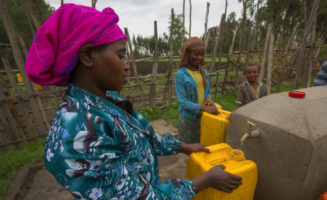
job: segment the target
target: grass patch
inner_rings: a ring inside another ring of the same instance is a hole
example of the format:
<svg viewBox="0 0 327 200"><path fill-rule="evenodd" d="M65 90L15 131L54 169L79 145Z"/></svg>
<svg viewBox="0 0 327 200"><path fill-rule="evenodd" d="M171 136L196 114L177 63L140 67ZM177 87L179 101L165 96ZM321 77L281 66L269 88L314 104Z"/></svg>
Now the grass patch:
<svg viewBox="0 0 327 200"><path fill-rule="evenodd" d="M163 109L146 107L141 109L139 112L146 118L150 121L153 120L159 119L163 119L168 122L176 126L177 126L178 117L179 113L178 108L179 103L174 103L170 104L167 104Z"/></svg>
<svg viewBox="0 0 327 200"><path fill-rule="evenodd" d="M236 96L231 94L227 94L223 95L221 94L217 94L216 97L213 95L213 101L221 105L223 110L231 111L235 109L237 105L236 106L235 100L236 102Z"/></svg>
<svg viewBox="0 0 327 200"><path fill-rule="evenodd" d="M139 110L140 113L146 118L150 121L153 120L159 119L163 119L168 122L176 126L177 126L178 119L179 113L179 105L176 101L175 103L167 104L164 109L146 107ZM236 98L234 95L229 94L225 95L217 94L215 98L213 96L213 100L217 103L221 105L224 110L230 111L235 110L236 106L235 102Z"/></svg>
<svg viewBox="0 0 327 200"><path fill-rule="evenodd" d="M27 164L41 161L43 160L44 144L45 139L40 139L25 145L23 148L14 150L10 150L7 152L0 155L0 178L1 176L0 183L1 187L0 188L0 199L4 199L3 198L11 182L14 178L19 168Z"/></svg>

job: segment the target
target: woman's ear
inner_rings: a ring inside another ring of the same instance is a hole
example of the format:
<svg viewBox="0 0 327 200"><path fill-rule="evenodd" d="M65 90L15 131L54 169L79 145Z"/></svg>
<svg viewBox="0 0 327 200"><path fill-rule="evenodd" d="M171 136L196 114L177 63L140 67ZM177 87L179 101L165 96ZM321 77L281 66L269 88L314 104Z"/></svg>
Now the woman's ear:
<svg viewBox="0 0 327 200"><path fill-rule="evenodd" d="M94 48L95 47L90 44L84 44L86 45L82 46L79 52L79 59L80 61L85 67L90 68L93 66L94 62L94 53L93 55L94 51L93 52Z"/></svg>

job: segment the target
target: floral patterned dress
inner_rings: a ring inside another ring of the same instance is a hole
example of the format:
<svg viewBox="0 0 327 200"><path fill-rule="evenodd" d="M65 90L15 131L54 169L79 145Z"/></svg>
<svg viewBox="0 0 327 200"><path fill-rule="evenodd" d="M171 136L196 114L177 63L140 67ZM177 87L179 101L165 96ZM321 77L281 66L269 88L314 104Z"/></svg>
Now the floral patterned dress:
<svg viewBox="0 0 327 200"><path fill-rule="evenodd" d="M152 126L143 116L136 112L132 116L111 102L126 101L117 92L107 91L108 101L70 84L62 102L59 107L46 141L45 150L45 166L54 176L59 183L71 192L76 199L90 199L94 200L115 199L157 199L161 200L168 199L190 199L195 196L192 181L175 179L161 183L159 177L157 155L164 155L177 154L180 149L181 143L170 135L162 137L154 133Z"/></svg>

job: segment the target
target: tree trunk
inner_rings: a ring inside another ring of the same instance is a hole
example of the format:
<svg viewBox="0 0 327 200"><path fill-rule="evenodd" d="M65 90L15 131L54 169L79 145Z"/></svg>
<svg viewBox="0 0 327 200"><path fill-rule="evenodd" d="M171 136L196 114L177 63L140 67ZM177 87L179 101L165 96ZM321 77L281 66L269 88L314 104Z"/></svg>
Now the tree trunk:
<svg viewBox="0 0 327 200"><path fill-rule="evenodd" d="M232 55L234 49L237 33L238 33L239 25L236 25L236 26L233 32L233 37L231 45L229 51L229 56L233 56Z"/></svg>
<svg viewBox="0 0 327 200"><path fill-rule="evenodd" d="M9 89L13 90L15 93L15 95L19 95L23 93L23 92L18 89L16 83L17 83L16 79L17 80L13 73L13 72L8 60L4 58L1 58L3 65L8 77L9 81L11 87ZM29 116L29 114L24 104L24 100L20 98L21 99L18 99L17 109L22 112L24 116ZM31 118L29 117L24 117L27 119L23 121L25 125L25 127L24 132L31 133L33 129L32 124Z"/></svg>
<svg viewBox="0 0 327 200"><path fill-rule="evenodd" d="M9 108L9 105L4 102L0 102L0 107L2 107L5 113L1 113L1 116L3 115L7 117L8 125L9 125L8 128L10 127L10 130L13 134L15 139L18 140L22 138L21 133L18 131L20 130L19 125L18 125L16 120L15 120L13 115ZM0 84L0 98L5 98L4 91L2 88L2 84ZM1 121L5 120L1 117Z"/></svg>
<svg viewBox="0 0 327 200"><path fill-rule="evenodd" d="M305 26L304 33L300 44L298 60L297 62L295 80L294 85L294 89L297 89L299 86L301 76L302 78L302 73L304 69L305 63L305 59L306 47L308 43L308 40L309 32L312 26L314 19L314 15L315 17L319 6L319 4L320 0L314 0L310 14L309 18L306 25Z"/></svg>
<svg viewBox="0 0 327 200"><path fill-rule="evenodd" d="M303 12L304 15L304 25L308 24L307 23L307 0L303 0L303 7L304 11L303 9L304 13Z"/></svg>
<svg viewBox="0 0 327 200"><path fill-rule="evenodd" d="M267 28L266 39L264 47L264 52L263 59L261 64L261 68L259 76L259 81L262 82L263 82L263 80L265 72L265 66L267 57L267 53L268 47L270 36L272 29L273 24L271 23L269 23Z"/></svg>
<svg viewBox="0 0 327 200"><path fill-rule="evenodd" d="M226 18L227 12L227 8L228 4L227 0L225 2L225 7L224 18L220 26L219 32L220 31L219 35L219 39L218 43L219 45L219 49L218 53L219 51L218 62L218 67L221 63L221 56L222 48L223 44L222 46L222 42L224 35L224 29Z"/></svg>
<svg viewBox="0 0 327 200"><path fill-rule="evenodd" d="M91 0L92 2L91 1L92 5L92 8L96 8L96 6L97 0Z"/></svg>
<svg viewBox="0 0 327 200"><path fill-rule="evenodd" d="M234 77L235 75L234 84L234 90L236 94L237 92L237 91L239 84L239 70L241 62L240 63L241 57L241 51L238 52L238 57L235 69Z"/></svg>
<svg viewBox="0 0 327 200"><path fill-rule="evenodd" d="M189 14L189 37L191 37L191 33L192 19L192 0L189 0L190 11Z"/></svg>
<svg viewBox="0 0 327 200"><path fill-rule="evenodd" d="M7 105L9 109L11 114L7 113L9 120L11 120L10 118L15 121L13 126L12 127L18 128L18 131L14 130L12 130L14 133L16 139L22 139L26 138L24 130L22 125L19 119L17 111L14 103L12 100L8 100L8 104ZM4 97L6 96L8 97L10 96L9 89L6 84L5 79L4 81L1 75L0 78L0 92L1 94L0 96ZM4 94L5 94L5 96L1 96Z"/></svg>
<svg viewBox="0 0 327 200"><path fill-rule="evenodd" d="M23 4L25 9L26 9L27 14L33 25L34 29L35 30L38 30L40 26L40 22L38 18L37 18L32 4L30 0L23 0ZM33 31L35 32L37 31L35 31Z"/></svg>
<svg viewBox="0 0 327 200"><path fill-rule="evenodd" d="M247 3L248 0L242 0L243 4L243 11L241 25L241 29L240 44L240 50L245 50L245 44L244 35L246 26L245 25L246 18L247 6L246 7Z"/></svg>
<svg viewBox="0 0 327 200"><path fill-rule="evenodd" d="M47 119L44 108L43 109L43 105L40 97L38 96L35 97L38 105L38 107L40 110L40 112L42 116L43 121L47 128L48 129L50 129L50 125ZM24 41L20 35L21 34L17 34L18 36L18 38L20 42L20 44L25 55L26 58L27 55L27 51L28 53L26 45ZM38 92L38 89L37 89L35 84L32 83L32 88L33 86L34 91Z"/></svg>
<svg viewBox="0 0 327 200"><path fill-rule="evenodd" d="M225 73L224 80L222 86L222 88L223 94L226 89L225 87L226 87L227 78L229 73L229 66L231 62L231 57L233 53L235 42L239 26L240 25L236 25L236 26L233 32L233 37L231 45L229 51L228 58L226 59L228 59L225 69Z"/></svg>
<svg viewBox="0 0 327 200"><path fill-rule="evenodd" d="M208 35L209 36L207 29L208 27L208 20L209 10L210 4L211 3L207 2L206 9L205 24L204 23L205 27L204 34L205 50L206 50L208 43L209 39Z"/></svg>
<svg viewBox="0 0 327 200"><path fill-rule="evenodd" d="M181 49L184 43L185 37L185 0L183 0L183 15L182 13L183 19L183 23L182 34L181 45Z"/></svg>
<svg viewBox="0 0 327 200"><path fill-rule="evenodd" d="M163 102L164 105L165 101L165 97L168 89L168 100L169 104L171 101L171 97L172 81L172 63L173 45L173 40L172 35L174 27L173 28L174 20L174 9L171 9L171 13L172 21L170 28L169 46L169 66L167 75L167 79L166 86L164 91Z"/></svg>
<svg viewBox="0 0 327 200"><path fill-rule="evenodd" d="M256 40L258 25L258 14L259 6L261 2L261 0L257 0L256 10L255 19L255 26L253 34L253 38L251 42L251 50L254 50L256 41L257 39Z"/></svg>
<svg viewBox="0 0 327 200"><path fill-rule="evenodd" d="M137 67L135 61L132 45L130 38L129 32L127 28L126 27L124 28L125 34L126 34L128 38L127 43L128 41L128 46L130 53L131 54L129 54L132 61L133 68L136 80L136 82L138 86L139 90L141 94L141 98L142 104L146 103L144 101L144 96L142 88L138 75Z"/></svg>
<svg viewBox="0 0 327 200"><path fill-rule="evenodd" d="M313 67L314 57L315 44L316 30L317 19L317 15L315 15L312 28L311 39L311 48L309 54L310 57L309 62L309 67L306 73L305 81L304 86L306 87L310 87L312 71Z"/></svg>
<svg viewBox="0 0 327 200"><path fill-rule="evenodd" d="M150 96L149 101L150 99L150 106L153 107L155 106L156 88L156 79L158 68L158 38L157 25L157 21L154 21L154 41L155 47L154 52L154 56L153 61L154 59L152 70L152 78L151 83Z"/></svg>
<svg viewBox="0 0 327 200"><path fill-rule="evenodd" d="M276 92L280 92L280 87L283 81L284 75L283 71L286 65L288 60L288 56L290 45L297 31L297 30L301 23L298 23L294 28L288 42L287 43L285 47L284 56L282 64L280 69L278 73L278 82L276 90Z"/></svg>
<svg viewBox="0 0 327 200"><path fill-rule="evenodd" d="M215 62L216 56L218 45L220 39L219 39L221 36L221 34L220 34L222 31L223 26L225 17L225 12L221 17L220 25L219 26L219 30L217 35L215 39L215 43L213 51L211 63L210 68L210 72L212 72L215 66Z"/></svg>
<svg viewBox="0 0 327 200"><path fill-rule="evenodd" d="M33 93L33 91L31 83L29 82L25 72L24 61L23 55L21 53L17 39L17 36L13 26L7 9L6 2L5 0L1 0L0 3L0 16L4 25L6 32L12 48L13 54L14 59L19 70L22 76L25 88L28 93ZM31 98L30 101L31 105L35 118L38 128L39 133L45 134L48 131L42 122L43 120L41 116L39 115L40 111L38 108L37 103L35 98Z"/></svg>
<svg viewBox="0 0 327 200"><path fill-rule="evenodd" d="M271 83L272 71L273 59L273 55L274 39L274 35L273 30L270 35L269 50L268 57L267 74L267 86L268 94L272 93L271 92Z"/></svg>

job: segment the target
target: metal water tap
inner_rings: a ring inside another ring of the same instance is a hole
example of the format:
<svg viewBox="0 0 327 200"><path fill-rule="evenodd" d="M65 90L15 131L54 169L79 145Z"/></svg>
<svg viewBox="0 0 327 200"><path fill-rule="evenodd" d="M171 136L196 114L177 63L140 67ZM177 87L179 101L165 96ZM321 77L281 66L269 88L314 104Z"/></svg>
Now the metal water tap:
<svg viewBox="0 0 327 200"><path fill-rule="evenodd" d="M243 135L240 140L241 146L242 146L245 140L249 137L258 137L260 135L260 131L253 122L247 121L248 125L248 132L244 134Z"/></svg>

